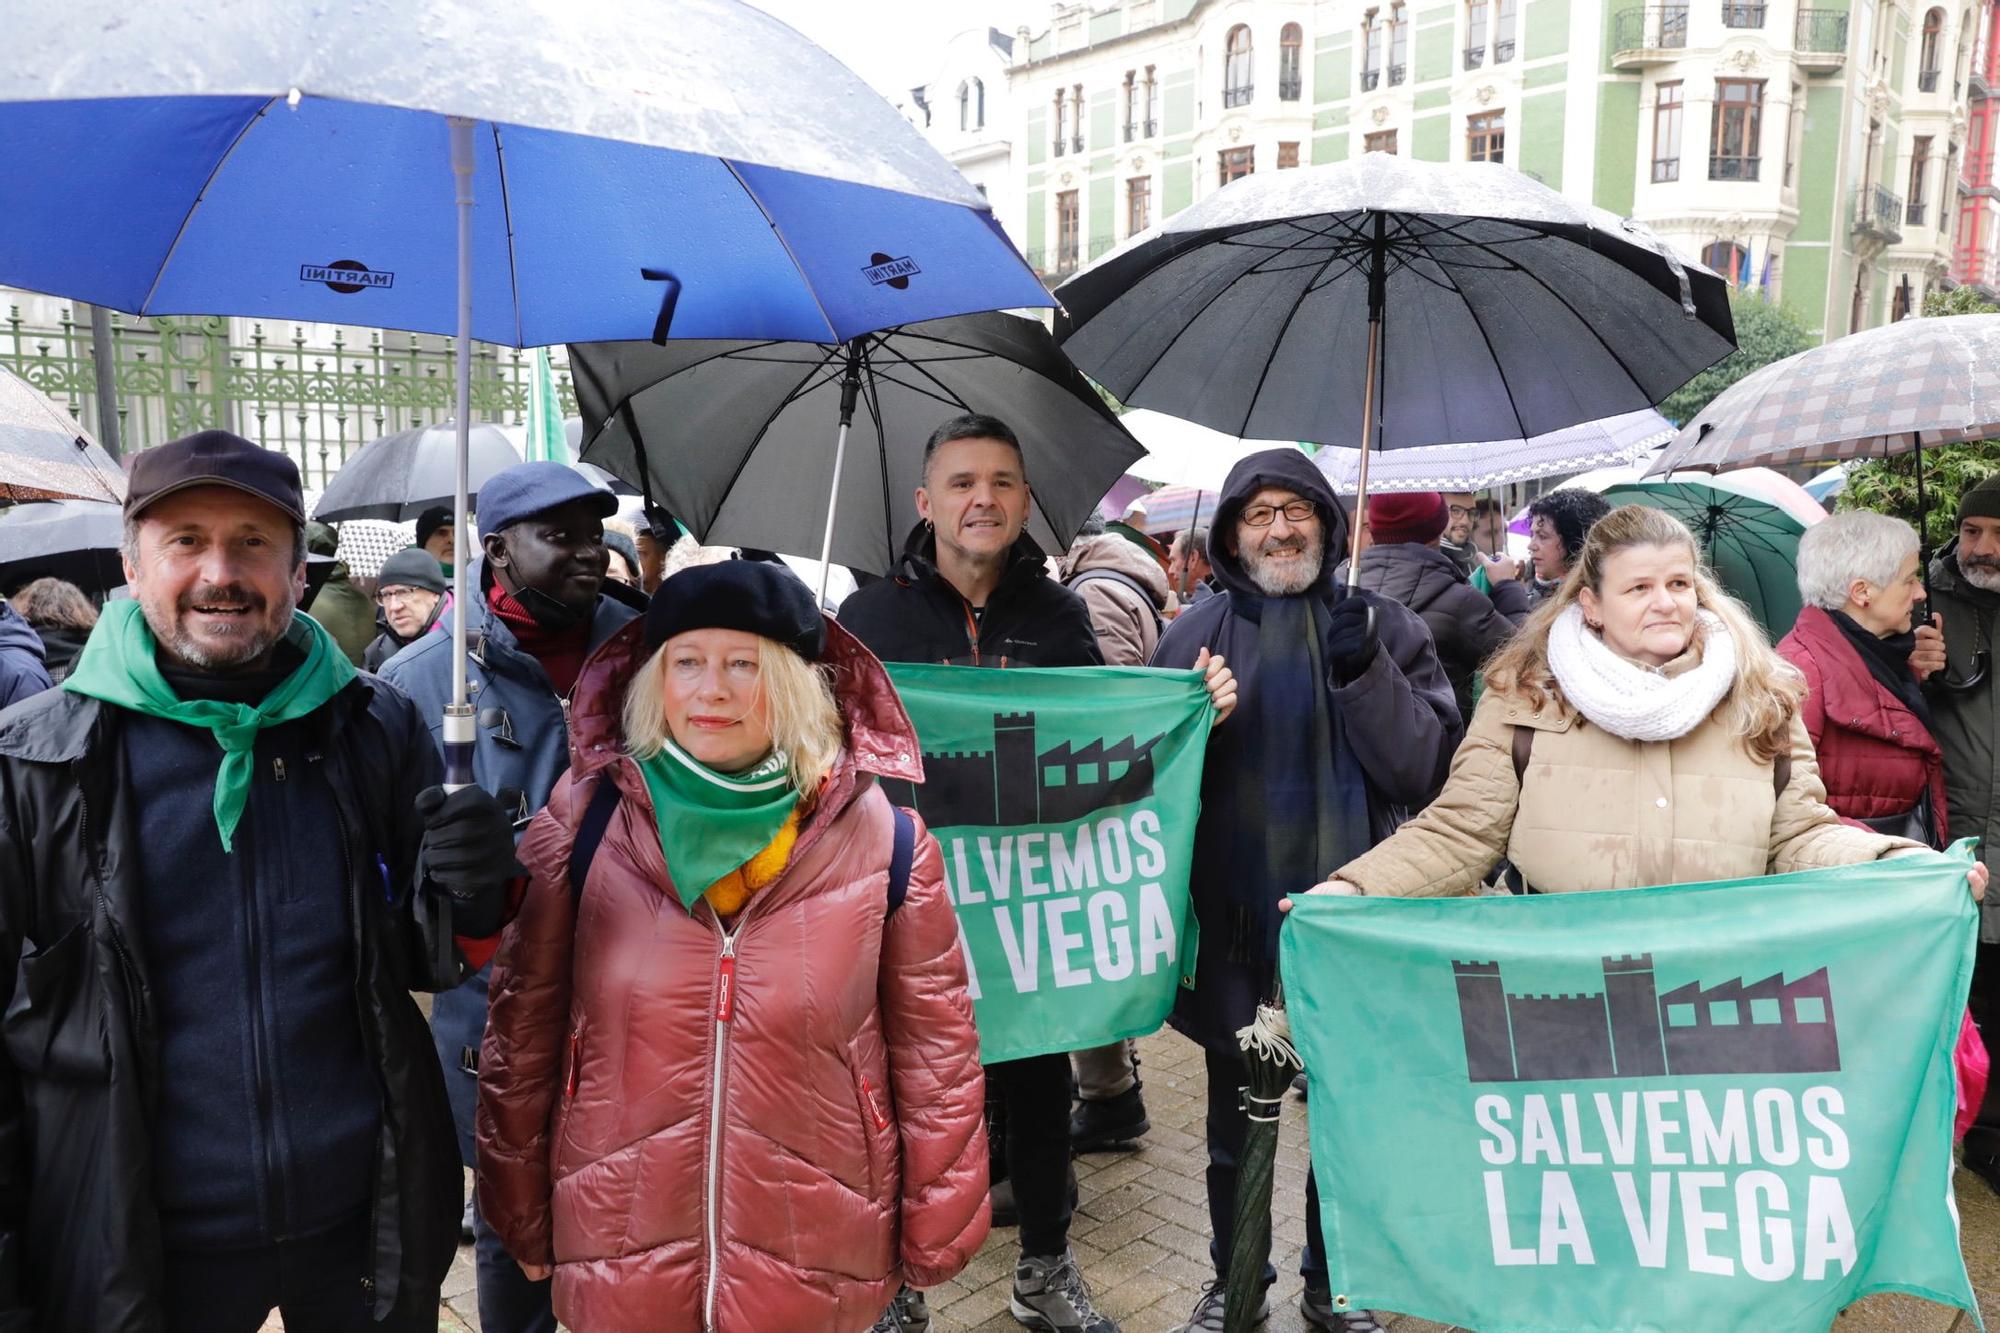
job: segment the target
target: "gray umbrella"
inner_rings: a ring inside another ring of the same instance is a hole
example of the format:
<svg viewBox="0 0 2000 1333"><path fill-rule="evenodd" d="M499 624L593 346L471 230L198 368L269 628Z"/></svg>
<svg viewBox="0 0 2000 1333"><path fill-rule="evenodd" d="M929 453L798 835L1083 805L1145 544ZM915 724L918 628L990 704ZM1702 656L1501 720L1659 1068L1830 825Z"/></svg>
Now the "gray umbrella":
<svg viewBox="0 0 2000 1333"><path fill-rule="evenodd" d="M100 594L125 583L118 551L122 534L122 505L102 500L44 500L0 505L0 590L11 591L38 577L58 577L76 584L87 592Z"/></svg>
<svg viewBox="0 0 2000 1333"><path fill-rule="evenodd" d="M68 412L13 372L0 368L0 501L75 499L120 502L126 493L125 474Z"/></svg>
<svg viewBox="0 0 2000 1333"><path fill-rule="evenodd" d="M1243 438L1290 439L1382 449L1541 435L1558 429L1652 406L1734 348L1723 279L1683 261L1641 227L1567 199L1514 170L1491 164L1439 164L1373 152L1351 162L1244 177L1115 252L1056 290L1069 322L1063 350L1119 400L1181 416ZM1356 489L1367 492L1365 463Z"/></svg>
<svg viewBox="0 0 2000 1333"><path fill-rule="evenodd" d="M570 345L570 362L586 427L583 458L640 485L705 542L759 547L819 559L833 507L831 562L879 574L892 568L918 518L913 495L920 482L923 444L937 424L967 411L986 412L1005 420L1020 437L1033 496L1028 531L1049 552L1062 551L1101 495L1144 452L1037 321L993 312L918 323L832 345L681 340ZM836 442L844 401L853 417L857 446L843 450L836 492Z"/></svg>
<svg viewBox="0 0 2000 1333"><path fill-rule="evenodd" d="M416 427L368 442L341 466L324 489L313 516L321 521L336 522L356 518L395 520L417 519L426 509L454 504L456 427L451 421ZM501 427L489 423L473 423L469 433L469 500L488 477L523 460Z"/></svg>
<svg viewBox="0 0 2000 1333"><path fill-rule="evenodd" d="M1647 475L1692 468L1718 470L1879 457L1929 446L2000 437L2000 314L1906 320L1836 339L1754 371L1719 394L1684 427Z"/></svg>

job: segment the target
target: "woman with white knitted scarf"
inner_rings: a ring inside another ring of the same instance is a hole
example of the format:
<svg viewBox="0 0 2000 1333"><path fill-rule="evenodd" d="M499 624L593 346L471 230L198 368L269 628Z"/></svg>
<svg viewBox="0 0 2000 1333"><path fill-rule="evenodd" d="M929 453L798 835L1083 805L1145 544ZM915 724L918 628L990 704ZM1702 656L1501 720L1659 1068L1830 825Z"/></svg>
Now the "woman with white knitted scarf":
<svg viewBox="0 0 2000 1333"><path fill-rule="evenodd" d="M1486 688L1442 793L1423 813L1311 892L1433 897L1474 892L1502 855L1511 860L1533 892L1567 892L1750 877L1853 863L1924 849L1918 844L1844 825L1827 805L1811 743L1799 715L1803 679L1771 649L1749 614L1713 581L1686 526L1661 511L1628 505L1596 522L1561 586L1485 668ZM1987 872L1976 864L1967 877L1973 896L1983 896Z"/></svg>

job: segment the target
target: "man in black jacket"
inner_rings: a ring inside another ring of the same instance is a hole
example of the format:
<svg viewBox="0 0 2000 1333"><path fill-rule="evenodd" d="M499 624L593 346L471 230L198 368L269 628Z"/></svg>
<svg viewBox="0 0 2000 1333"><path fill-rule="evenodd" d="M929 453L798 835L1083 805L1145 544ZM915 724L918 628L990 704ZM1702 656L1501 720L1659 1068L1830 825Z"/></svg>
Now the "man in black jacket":
<svg viewBox="0 0 2000 1333"><path fill-rule="evenodd" d="M406 697L353 667L317 623L293 610L304 585L303 503L291 460L213 430L138 454L126 506L125 574L137 600L108 605L65 686L0 713L0 992L11 996L0 1063L0 1328L109 1333L254 1333L276 1307L290 1328L330 1332L435 1329L438 1292L456 1246L461 1174L441 1075L411 989L448 987L495 946L514 864L505 813L476 788L445 794L426 726Z"/></svg>

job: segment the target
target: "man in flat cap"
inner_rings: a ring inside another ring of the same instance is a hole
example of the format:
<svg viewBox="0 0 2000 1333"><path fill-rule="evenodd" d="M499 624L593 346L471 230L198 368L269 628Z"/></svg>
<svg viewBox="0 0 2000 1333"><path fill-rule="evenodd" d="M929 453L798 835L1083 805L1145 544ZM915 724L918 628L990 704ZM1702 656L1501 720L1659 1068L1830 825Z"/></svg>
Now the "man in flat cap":
<svg viewBox="0 0 2000 1333"><path fill-rule="evenodd" d="M445 1092L410 991L453 986L496 945L514 864L504 812L482 791L443 792L438 756L411 701L354 668L319 624L297 612L306 556L300 475L289 458L213 430L138 454L125 507L124 570L135 599L109 603L64 685L0 713L0 993L11 996L0 1054L0 1328L254 1333L276 1308L291 1329L434 1330L439 1289L454 1253L460 1183ZM441 938L444 900L457 940Z"/></svg>

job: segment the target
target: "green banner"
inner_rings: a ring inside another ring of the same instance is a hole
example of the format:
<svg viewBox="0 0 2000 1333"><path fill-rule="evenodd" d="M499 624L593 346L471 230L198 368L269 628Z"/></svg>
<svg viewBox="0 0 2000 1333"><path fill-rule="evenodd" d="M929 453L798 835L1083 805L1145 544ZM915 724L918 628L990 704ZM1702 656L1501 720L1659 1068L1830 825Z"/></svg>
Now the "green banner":
<svg viewBox="0 0 2000 1333"><path fill-rule="evenodd" d="M916 807L939 842L970 975L983 1061L990 1063L1091 1047L1155 1031L1169 1014L1176 985L1191 972L1195 949L1188 880L1206 740L1212 713L1199 673L1138 668L1008 669L889 664L890 673L919 733L926 775L924 784L884 783L891 800Z"/></svg>
<svg viewBox="0 0 2000 1333"><path fill-rule="evenodd" d="M1293 1031L1311 1077L1311 1145L1334 1292L1352 1308L1385 1308L1496 1333L1533 1330L1826 1329L1841 1309L1869 1292L1903 1291L1978 1314L1960 1252L1952 1185L1953 1049L1971 977L1977 916L1963 881L1971 853L1954 850L1807 874L1619 892L1432 900L1302 897L1283 930L1282 965Z"/></svg>

